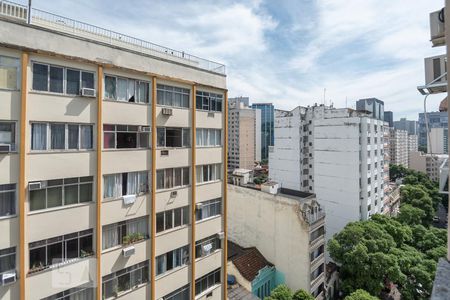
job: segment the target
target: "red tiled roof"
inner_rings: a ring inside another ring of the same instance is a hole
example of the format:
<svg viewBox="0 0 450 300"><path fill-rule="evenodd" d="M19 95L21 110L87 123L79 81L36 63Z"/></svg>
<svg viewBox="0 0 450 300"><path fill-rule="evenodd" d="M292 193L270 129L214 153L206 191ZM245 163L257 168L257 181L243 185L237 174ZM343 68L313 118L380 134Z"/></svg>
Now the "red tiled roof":
<svg viewBox="0 0 450 300"><path fill-rule="evenodd" d="M259 271L263 268L267 266L274 266L266 260L256 247L243 248L235 244L232 246L237 246L239 250L234 252L237 254L230 258L232 262L241 274L245 279L251 282L257 276Z"/></svg>

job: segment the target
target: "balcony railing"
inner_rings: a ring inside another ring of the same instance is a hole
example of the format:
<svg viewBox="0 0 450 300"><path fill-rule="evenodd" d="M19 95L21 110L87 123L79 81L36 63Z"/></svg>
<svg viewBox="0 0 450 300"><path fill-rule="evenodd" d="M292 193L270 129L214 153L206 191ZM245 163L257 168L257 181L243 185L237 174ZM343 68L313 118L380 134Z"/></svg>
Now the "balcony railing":
<svg viewBox="0 0 450 300"><path fill-rule="evenodd" d="M78 21L41 10L32 8L31 13L30 23L34 25L77 36L92 40L98 41L112 46L119 47L177 62L208 71L219 74L225 74L225 65L198 57L187 53L162 46L140 39L123 34L86 23ZM26 22L28 21L28 7L13 2L1 0L0 3L0 15Z"/></svg>

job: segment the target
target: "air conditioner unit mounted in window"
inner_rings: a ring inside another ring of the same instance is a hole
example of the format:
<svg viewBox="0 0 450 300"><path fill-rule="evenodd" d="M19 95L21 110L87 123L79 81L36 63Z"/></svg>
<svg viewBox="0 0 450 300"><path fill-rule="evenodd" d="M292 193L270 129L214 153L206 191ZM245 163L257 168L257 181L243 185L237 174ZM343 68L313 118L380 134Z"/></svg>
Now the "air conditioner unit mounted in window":
<svg viewBox="0 0 450 300"><path fill-rule="evenodd" d="M135 248L134 246L131 246L124 248L122 251L124 257L130 257L130 256L135 254Z"/></svg>
<svg viewBox="0 0 450 300"><path fill-rule="evenodd" d="M161 156L168 156L169 154L169 150L161 150Z"/></svg>
<svg viewBox="0 0 450 300"><path fill-rule="evenodd" d="M162 108L162 114L167 116L171 116L173 114L173 110L170 108Z"/></svg>
<svg viewBox="0 0 450 300"><path fill-rule="evenodd" d="M225 233L223 232L219 232L218 234L217 232L217 237L221 240L223 240L225 236Z"/></svg>
<svg viewBox="0 0 450 300"><path fill-rule="evenodd" d="M95 89L87 88L82 88L81 91L81 96L85 97L89 97L93 98L96 97L96 91Z"/></svg>
<svg viewBox="0 0 450 300"><path fill-rule="evenodd" d="M173 191L170 193L170 197L172 198L177 197L178 193L177 191Z"/></svg>
<svg viewBox="0 0 450 300"><path fill-rule="evenodd" d="M214 117L215 115L215 113L213 112L208 112L208 117Z"/></svg>
<svg viewBox="0 0 450 300"><path fill-rule="evenodd" d="M6 153L11 152L11 144L0 144L0 153Z"/></svg>
<svg viewBox="0 0 450 300"><path fill-rule="evenodd" d="M431 40L433 47L446 45L445 44L445 32L444 13L444 9L430 13L430 30Z"/></svg>
<svg viewBox="0 0 450 300"><path fill-rule="evenodd" d="M196 208L197 210L201 210L203 206L203 204L201 203L196 203Z"/></svg>
<svg viewBox="0 0 450 300"><path fill-rule="evenodd" d="M38 181L34 182L29 182L29 190L36 190L44 188L47 186L47 182L45 181Z"/></svg>
<svg viewBox="0 0 450 300"><path fill-rule="evenodd" d="M149 126L140 126L139 129L140 132L151 132L151 127Z"/></svg>
<svg viewBox="0 0 450 300"><path fill-rule="evenodd" d="M437 56L425 58L425 86L419 86L418 89L423 95L430 94L442 93L447 91L447 67L446 54Z"/></svg>
<svg viewBox="0 0 450 300"><path fill-rule="evenodd" d="M1 281L2 285L5 285L13 283L16 281L16 272L14 271L13 271L6 273L2 274Z"/></svg>

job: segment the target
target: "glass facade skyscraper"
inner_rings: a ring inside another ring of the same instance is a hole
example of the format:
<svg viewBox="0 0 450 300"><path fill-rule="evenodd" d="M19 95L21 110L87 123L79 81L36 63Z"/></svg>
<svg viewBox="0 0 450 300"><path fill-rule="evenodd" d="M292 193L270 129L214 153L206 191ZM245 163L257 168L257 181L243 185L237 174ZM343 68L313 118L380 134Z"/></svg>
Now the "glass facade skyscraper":
<svg viewBox="0 0 450 300"><path fill-rule="evenodd" d="M268 159L268 155L269 147L274 145L274 107L272 103L255 103L250 106L254 109L261 109L261 160Z"/></svg>

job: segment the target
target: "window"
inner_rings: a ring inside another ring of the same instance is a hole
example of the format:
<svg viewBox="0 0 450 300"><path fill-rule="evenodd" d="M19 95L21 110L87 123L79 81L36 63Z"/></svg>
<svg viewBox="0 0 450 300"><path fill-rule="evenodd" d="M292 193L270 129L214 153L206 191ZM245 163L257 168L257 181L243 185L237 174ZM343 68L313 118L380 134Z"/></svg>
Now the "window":
<svg viewBox="0 0 450 300"><path fill-rule="evenodd" d="M181 247L163 254L156 257L156 276L160 275L175 268L189 264L189 245Z"/></svg>
<svg viewBox="0 0 450 300"><path fill-rule="evenodd" d="M221 197L216 199L210 200L203 202L201 202L201 207L197 207L196 212L196 219L197 221L205 219L216 216L221 215L221 207L222 201Z"/></svg>
<svg viewBox="0 0 450 300"><path fill-rule="evenodd" d="M12 248L1 249L0 252L0 275L4 273L10 272L14 272L16 267L16 247L10 247Z"/></svg>
<svg viewBox="0 0 450 300"><path fill-rule="evenodd" d="M86 177L80 177L48 180L46 181L41 181L41 187L37 188L33 187L29 192L30 211L45 209L54 207L58 207L93 201L93 176L88 176ZM31 185L33 182L29 182Z"/></svg>
<svg viewBox="0 0 450 300"><path fill-rule="evenodd" d="M325 226L322 226L310 233L310 242L314 241L318 238L323 236L325 232L324 227Z"/></svg>
<svg viewBox="0 0 450 300"><path fill-rule="evenodd" d="M32 123L31 146L31 150L84 150L93 149L93 125L68 124L60 123Z"/></svg>
<svg viewBox="0 0 450 300"><path fill-rule="evenodd" d="M126 195L133 195L144 194L149 191L149 171L142 171L138 172L133 172L104 175L104 199L116 199Z"/></svg>
<svg viewBox="0 0 450 300"><path fill-rule="evenodd" d="M103 226L102 231L102 250L107 249L115 246L124 244L128 244L149 238L148 216L138 218L129 220L107 225Z"/></svg>
<svg viewBox="0 0 450 300"><path fill-rule="evenodd" d="M219 129L214 129L198 128L196 131L196 142L197 146L202 147L211 147L220 146L222 145L221 138L221 130Z"/></svg>
<svg viewBox="0 0 450 300"><path fill-rule="evenodd" d="M0 145L9 145L10 149L10 151L16 151L16 134L15 127L16 123L14 122L8 122L0 121Z"/></svg>
<svg viewBox="0 0 450 300"><path fill-rule="evenodd" d="M178 208L161 212L156 214L156 231L157 233L174 228L177 228L189 224L189 205L184 207Z"/></svg>
<svg viewBox="0 0 450 300"><path fill-rule="evenodd" d="M107 299L116 298L124 292L132 290L143 284L147 283L149 280L149 261L145 261L140 263L118 271L116 272L102 277L102 283L103 299Z"/></svg>
<svg viewBox="0 0 450 300"><path fill-rule="evenodd" d="M207 92L197 91L196 94L196 109L209 111L214 112L220 112L222 111L222 107L223 95L219 94L211 93Z"/></svg>
<svg viewBox="0 0 450 300"><path fill-rule="evenodd" d="M4 185L0 185L0 217L11 216L16 214L16 184L2 184Z"/></svg>
<svg viewBox="0 0 450 300"><path fill-rule="evenodd" d="M195 291L196 295L200 294L218 284L221 282L221 270L220 268L196 280L195 285Z"/></svg>
<svg viewBox="0 0 450 300"><path fill-rule="evenodd" d="M198 183L208 182L213 181L220 180L221 178L221 164L212 164L210 165L205 165L197 166L196 172L197 182Z"/></svg>
<svg viewBox="0 0 450 300"><path fill-rule="evenodd" d="M149 97L150 83L143 81L106 75L105 78L105 99L113 100L136 103L149 103Z"/></svg>
<svg viewBox="0 0 450 300"><path fill-rule="evenodd" d="M20 69L19 71L20 65L20 60L17 58L2 56L0 56L0 89L17 90L19 87L20 75L19 77Z"/></svg>
<svg viewBox="0 0 450 300"><path fill-rule="evenodd" d="M188 89L175 87L166 85L158 84L157 87L157 104L161 105L177 107L185 108L189 108L190 89Z"/></svg>
<svg viewBox="0 0 450 300"><path fill-rule="evenodd" d="M189 300L190 298L190 289L189 285L185 285L187 286L182 287L167 295L162 298L164 300Z"/></svg>
<svg viewBox="0 0 450 300"><path fill-rule="evenodd" d="M66 290L45 298L41 299L42 300L73 300L77 299L82 300L94 300L94 288L92 287L92 283L88 283L81 286L76 287Z"/></svg>
<svg viewBox="0 0 450 300"><path fill-rule="evenodd" d="M190 167L184 167L182 168L175 168L161 169L156 171L157 190L164 189L168 189L176 187L186 186L190 184Z"/></svg>
<svg viewBox="0 0 450 300"><path fill-rule="evenodd" d="M216 236L218 235L214 235L198 241L197 240L195 247L195 258L198 258L206 256L221 248L221 240Z"/></svg>
<svg viewBox="0 0 450 300"><path fill-rule="evenodd" d="M66 261L70 259L87 257L93 255L93 229L90 229L65 235L30 243L29 246L30 272L36 272L47 268L52 265L58 264Z"/></svg>
<svg viewBox="0 0 450 300"><path fill-rule="evenodd" d="M103 125L104 137L104 149L122 149L126 148L130 149L135 148L150 148L150 133L149 126L123 125L110 125L107 124Z"/></svg>
<svg viewBox="0 0 450 300"><path fill-rule="evenodd" d="M311 281L315 280L318 277L324 272L324 264L321 264L319 267L314 270L311 274Z"/></svg>
<svg viewBox="0 0 450 300"><path fill-rule="evenodd" d="M83 71L75 69L64 68L64 67L38 63L33 63L33 74L32 89L36 91L42 91L72 95L79 95L82 88L87 88L94 89L94 85L95 77L93 72Z"/></svg>
<svg viewBox="0 0 450 300"><path fill-rule="evenodd" d="M157 127L157 147L190 147L190 128L175 128Z"/></svg>
<svg viewBox="0 0 450 300"><path fill-rule="evenodd" d="M321 246L317 248L313 251L310 254L310 261L312 262L317 258L324 253L324 245L321 245Z"/></svg>

